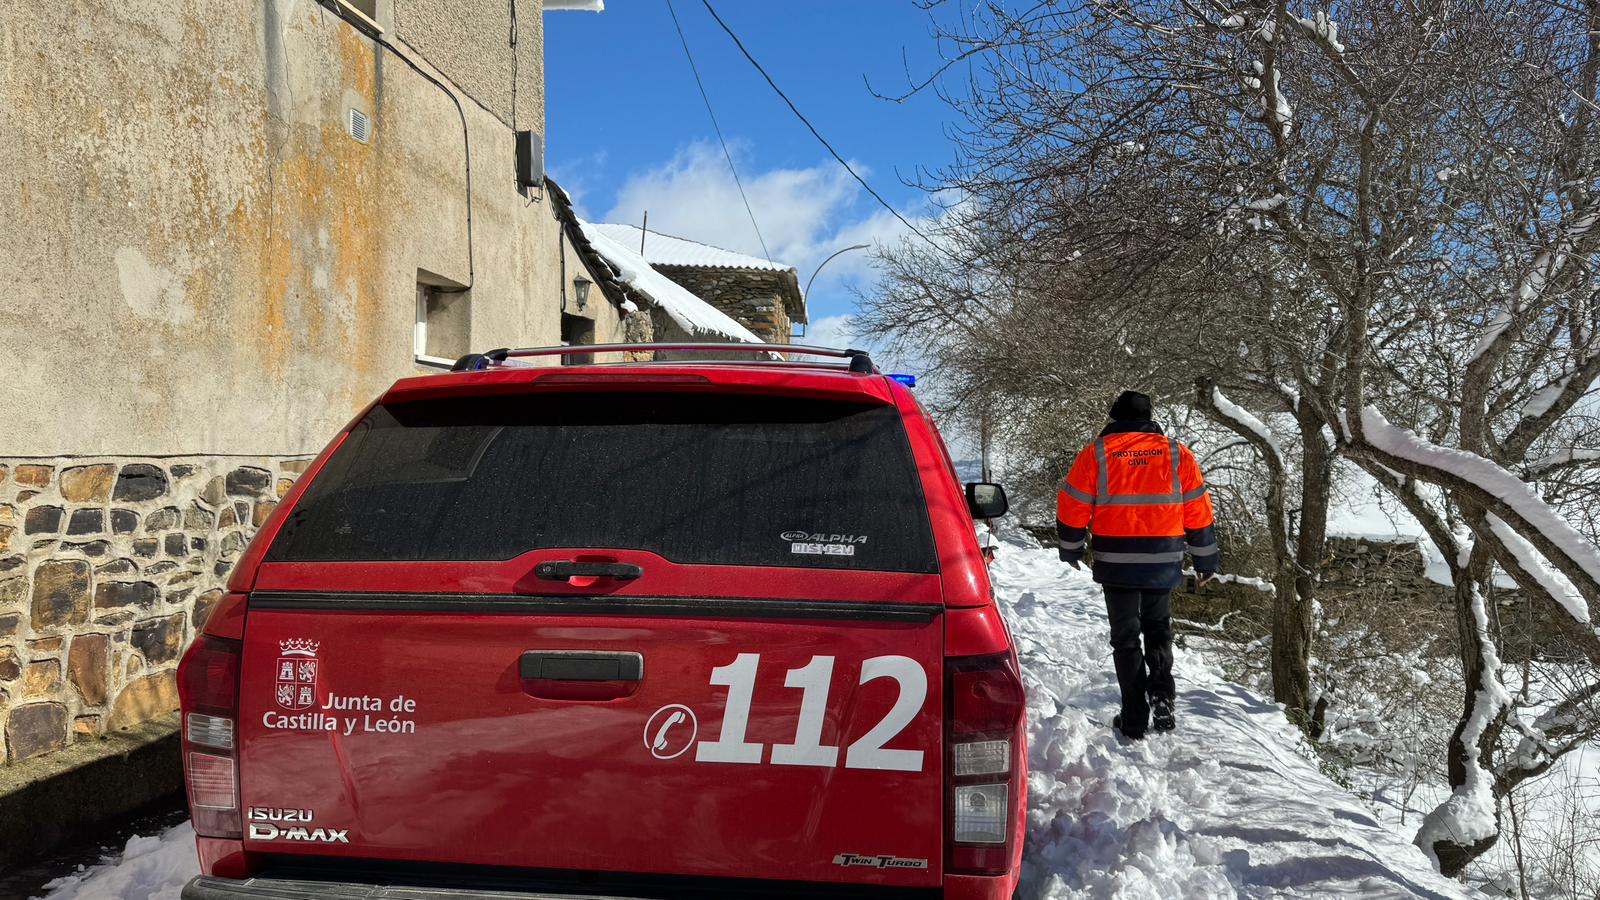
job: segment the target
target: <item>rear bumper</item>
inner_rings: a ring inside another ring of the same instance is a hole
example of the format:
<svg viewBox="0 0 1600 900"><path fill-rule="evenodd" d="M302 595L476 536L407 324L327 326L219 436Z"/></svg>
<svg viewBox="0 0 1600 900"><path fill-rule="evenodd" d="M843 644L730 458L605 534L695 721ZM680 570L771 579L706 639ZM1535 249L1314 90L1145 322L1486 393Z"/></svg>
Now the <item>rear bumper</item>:
<svg viewBox="0 0 1600 900"><path fill-rule="evenodd" d="M675 900L771 897L777 900L831 897L893 900L948 897L952 900L1003 900L1009 896L1012 884L1005 878L947 877L946 889L905 889L839 885L801 887L791 883L769 891L762 888L742 889L728 885L679 885L662 891L652 890L615 893L601 889L595 892L566 886L554 891L445 886L441 884L400 884L286 877L254 877L238 880L202 875L191 880L182 891L182 900L580 900L636 900L656 898Z"/></svg>
<svg viewBox="0 0 1600 900"><path fill-rule="evenodd" d="M568 893L535 893L455 888L392 886L339 882L268 878L237 880L200 876L188 882L181 894L183 900L315 900L442 900L572 900L579 895ZM614 896L585 896L585 900L627 900Z"/></svg>

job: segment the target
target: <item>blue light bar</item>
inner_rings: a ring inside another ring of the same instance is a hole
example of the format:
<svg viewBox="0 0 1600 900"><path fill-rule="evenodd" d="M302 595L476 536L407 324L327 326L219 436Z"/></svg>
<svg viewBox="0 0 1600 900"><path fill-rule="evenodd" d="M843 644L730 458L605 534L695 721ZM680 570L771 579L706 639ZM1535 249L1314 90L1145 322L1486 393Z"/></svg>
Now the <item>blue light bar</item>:
<svg viewBox="0 0 1600 900"><path fill-rule="evenodd" d="M915 375L907 374L889 374L888 377L904 385L909 388L915 388L917 379Z"/></svg>

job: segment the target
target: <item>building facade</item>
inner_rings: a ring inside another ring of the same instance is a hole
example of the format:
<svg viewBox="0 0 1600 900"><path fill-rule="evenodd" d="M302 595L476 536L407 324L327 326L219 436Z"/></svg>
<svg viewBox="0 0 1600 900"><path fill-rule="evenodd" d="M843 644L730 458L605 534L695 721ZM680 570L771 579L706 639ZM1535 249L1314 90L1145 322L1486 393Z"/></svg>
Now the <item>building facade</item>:
<svg viewBox="0 0 1600 900"><path fill-rule="evenodd" d="M593 268L607 275L605 287L627 301L649 307L650 329L655 341L663 343L694 342L722 342L761 343L762 339L745 325L660 272L632 247L615 239L608 227L578 221L578 240L583 252L593 260ZM664 360L680 358L685 354L671 351L655 351L651 356ZM696 358L705 358L703 353L695 353Z"/></svg>
<svg viewBox="0 0 1600 900"><path fill-rule="evenodd" d="M656 271L732 319L764 342L789 344L794 325L808 322L806 303L798 282L798 273L793 266L654 231L644 231L640 226L621 224L599 224L590 228L641 257Z"/></svg>
<svg viewBox="0 0 1600 900"><path fill-rule="evenodd" d="M175 660L217 599L233 560L308 460L339 427L397 377L432 370L473 349L618 340L647 332L649 312L601 290L579 303L581 288L602 278L571 242L538 166L545 132L541 0L235 0L177 4L159 0L20 0L0 5L0 195L12 201L0 224L0 271L12 286L0 342L0 759L11 763L175 709Z"/></svg>

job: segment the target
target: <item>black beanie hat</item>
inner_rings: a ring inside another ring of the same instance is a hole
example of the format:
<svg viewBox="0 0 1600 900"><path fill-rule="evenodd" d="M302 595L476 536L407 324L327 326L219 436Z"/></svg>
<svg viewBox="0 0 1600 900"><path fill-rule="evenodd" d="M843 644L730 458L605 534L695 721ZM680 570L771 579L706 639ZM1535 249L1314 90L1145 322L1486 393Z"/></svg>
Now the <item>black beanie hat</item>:
<svg viewBox="0 0 1600 900"><path fill-rule="evenodd" d="M1125 391L1120 394L1112 405L1109 412L1110 418L1115 421L1150 421L1153 416L1153 409L1152 402L1149 396L1135 391Z"/></svg>

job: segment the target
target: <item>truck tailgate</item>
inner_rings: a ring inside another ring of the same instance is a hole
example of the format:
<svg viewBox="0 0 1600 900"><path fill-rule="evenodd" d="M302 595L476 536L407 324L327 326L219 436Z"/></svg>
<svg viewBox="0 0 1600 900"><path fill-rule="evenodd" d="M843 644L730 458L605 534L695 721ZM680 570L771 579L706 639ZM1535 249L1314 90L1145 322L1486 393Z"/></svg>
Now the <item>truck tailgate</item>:
<svg viewBox="0 0 1600 900"><path fill-rule="evenodd" d="M604 615L589 615L571 598L468 598L452 596L259 592L253 595L241 678L242 792L249 850L545 868L912 885L936 884L940 878L942 828L942 620L937 605L752 600L732 605L691 598L608 597Z"/></svg>

